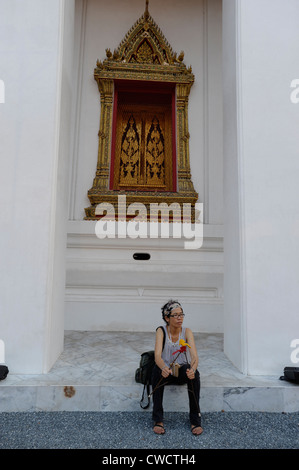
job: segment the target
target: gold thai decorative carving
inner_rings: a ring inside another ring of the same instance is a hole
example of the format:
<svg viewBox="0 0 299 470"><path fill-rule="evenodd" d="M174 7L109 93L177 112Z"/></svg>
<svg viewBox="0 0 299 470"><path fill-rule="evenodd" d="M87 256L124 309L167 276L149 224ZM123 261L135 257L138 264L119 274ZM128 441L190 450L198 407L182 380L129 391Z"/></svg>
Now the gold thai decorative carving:
<svg viewBox="0 0 299 470"><path fill-rule="evenodd" d="M95 211L96 205L102 202L108 202L114 205L117 213L117 196L125 193L128 205L134 202L141 202L148 207L151 202L177 203L181 206L188 202L193 208L198 196L192 184L190 169L188 115L188 100L194 77L191 67L187 68L183 61L184 53L176 54L172 49L162 32L149 13L147 0L144 14L136 21L116 50L106 49L106 57L101 63L98 59L94 73L100 94L101 107L98 154L96 173L92 187L87 193L92 206L85 209L86 219L96 219ZM110 177L114 87L115 82L119 80L148 82L173 83L176 88L176 102L175 106L176 129L170 129L171 114L157 106L153 109L147 106L146 115L138 107L130 106L119 111L122 116L118 116L115 147L118 157L115 161L114 172L114 189L109 188ZM177 189L173 192L172 173L172 154L170 141L172 132L176 132L177 174Z"/></svg>
<svg viewBox="0 0 299 470"><path fill-rule="evenodd" d="M173 185L172 180L171 110L162 106L122 105L119 110L116 128L116 153L120 157L115 161L114 170L114 179L113 190L123 189L140 191L150 189L157 191L166 190L171 191Z"/></svg>

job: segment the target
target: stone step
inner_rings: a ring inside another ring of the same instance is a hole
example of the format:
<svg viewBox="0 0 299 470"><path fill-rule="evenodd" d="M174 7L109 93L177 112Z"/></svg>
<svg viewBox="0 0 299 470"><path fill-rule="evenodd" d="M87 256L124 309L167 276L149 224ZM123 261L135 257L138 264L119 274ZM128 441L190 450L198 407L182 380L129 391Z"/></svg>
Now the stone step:
<svg viewBox="0 0 299 470"><path fill-rule="evenodd" d="M135 371L139 364L140 354L147 350L153 349L154 337L152 333L66 331L65 336L65 348L59 359L48 374L34 375L22 375L10 373L4 381L0 382L0 412L41 411L140 411L140 402L143 386L135 382ZM299 411L299 387L279 380L279 376L254 377L244 376L232 365L223 352L223 335L195 333L195 338L199 354L199 369L201 377L201 395L200 404L202 412L221 411L245 411L290 412ZM165 386L164 401L164 411L188 411L187 385L175 386Z"/></svg>

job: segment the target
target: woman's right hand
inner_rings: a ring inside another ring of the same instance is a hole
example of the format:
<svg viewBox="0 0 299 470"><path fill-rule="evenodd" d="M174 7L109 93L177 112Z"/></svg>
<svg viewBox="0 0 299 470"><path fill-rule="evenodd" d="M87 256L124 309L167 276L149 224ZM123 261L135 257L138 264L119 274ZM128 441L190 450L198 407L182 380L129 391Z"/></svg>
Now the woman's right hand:
<svg viewBox="0 0 299 470"><path fill-rule="evenodd" d="M166 366L166 368L165 366L162 370L162 375L165 379L166 378L170 375L171 375L172 371L171 373L171 369Z"/></svg>

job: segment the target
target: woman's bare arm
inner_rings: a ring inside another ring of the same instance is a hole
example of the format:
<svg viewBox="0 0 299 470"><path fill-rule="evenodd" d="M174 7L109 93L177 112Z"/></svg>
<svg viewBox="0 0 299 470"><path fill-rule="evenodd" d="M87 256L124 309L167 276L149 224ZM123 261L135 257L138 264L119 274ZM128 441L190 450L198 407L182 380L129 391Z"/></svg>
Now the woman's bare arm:
<svg viewBox="0 0 299 470"><path fill-rule="evenodd" d="M195 343L194 337L192 331L188 328L186 328L186 340L190 347L191 363L191 367L194 371L195 372L198 366L198 356L197 349Z"/></svg>
<svg viewBox="0 0 299 470"><path fill-rule="evenodd" d="M171 375L171 370L166 365L161 356L162 356L163 345L164 333L161 328L158 328L156 332L155 353L155 361L157 365L162 371L162 376L164 377L168 377L170 373Z"/></svg>

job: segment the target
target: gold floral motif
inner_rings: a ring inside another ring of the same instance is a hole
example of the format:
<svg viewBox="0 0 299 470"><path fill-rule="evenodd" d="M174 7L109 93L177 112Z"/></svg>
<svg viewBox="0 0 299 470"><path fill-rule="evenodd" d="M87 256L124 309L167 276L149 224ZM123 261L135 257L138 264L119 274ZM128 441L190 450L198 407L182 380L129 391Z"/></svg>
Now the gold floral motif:
<svg viewBox="0 0 299 470"><path fill-rule="evenodd" d="M159 121L156 116L155 116L151 124L146 140L146 185L165 185L165 170L164 172L165 164L165 155L164 136Z"/></svg>
<svg viewBox="0 0 299 470"><path fill-rule="evenodd" d="M153 51L153 50L150 45L145 39L138 48L136 52L135 59L137 63L154 63L155 61L155 57ZM131 63L131 58L130 61Z"/></svg>
<svg viewBox="0 0 299 470"><path fill-rule="evenodd" d="M128 122L123 134L122 139L120 157L120 184L127 185L135 185L139 184L140 160L140 139L136 125L133 115L131 115Z"/></svg>

